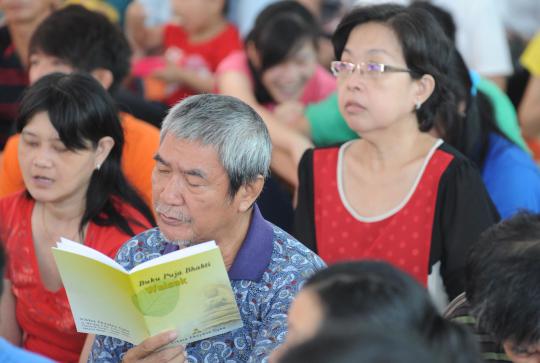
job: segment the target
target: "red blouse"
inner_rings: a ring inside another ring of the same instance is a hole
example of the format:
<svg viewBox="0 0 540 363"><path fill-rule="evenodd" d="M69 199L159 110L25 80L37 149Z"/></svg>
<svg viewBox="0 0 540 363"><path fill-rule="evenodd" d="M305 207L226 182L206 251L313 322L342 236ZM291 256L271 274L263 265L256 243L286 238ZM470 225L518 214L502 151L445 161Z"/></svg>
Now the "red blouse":
<svg viewBox="0 0 540 363"><path fill-rule="evenodd" d="M439 181L452 159L452 155L434 149L434 153L429 157L413 191L398 208L382 216L371 218L359 216L345 201L338 178L340 172L339 163L339 152L345 148L317 149L313 156L314 170L314 184L315 204L314 208L315 228L319 255L329 264L345 260L374 259L387 261L409 273L425 286L427 285L431 239Z"/></svg>
<svg viewBox="0 0 540 363"><path fill-rule="evenodd" d="M62 362L77 362L87 334L77 333L65 290L63 287L57 291L49 291L42 284L32 236L31 217L35 202L25 196L25 192L19 192L0 200L0 238L4 243L8 259L5 277L11 280L12 290L16 300L16 317L23 334L23 347L29 350ZM89 246L113 258L121 245L131 237L113 226L99 226L91 222L88 227L84 243ZM126 218L130 218L140 221L146 221L140 213L130 206L122 205L121 212ZM139 233L146 229L131 223L131 227L135 233Z"/></svg>

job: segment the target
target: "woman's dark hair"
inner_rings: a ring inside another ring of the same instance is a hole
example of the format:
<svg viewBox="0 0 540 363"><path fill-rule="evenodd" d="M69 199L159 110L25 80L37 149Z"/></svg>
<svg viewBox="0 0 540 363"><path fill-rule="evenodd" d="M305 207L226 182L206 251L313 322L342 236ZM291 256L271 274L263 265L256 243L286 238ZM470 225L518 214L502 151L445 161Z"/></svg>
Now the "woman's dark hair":
<svg viewBox="0 0 540 363"><path fill-rule="evenodd" d="M446 104L456 107L456 101L449 91L448 61L454 46L447 37L437 21L428 11L417 7L406 7L394 4L383 4L356 8L346 15L338 26L332 38L336 59L340 59L351 32L358 26L372 22L379 23L390 28L395 34L402 48L404 59L413 79L420 79L423 75L430 74L435 80L435 87L433 93L416 112L420 131L429 131L433 126L439 107Z"/></svg>
<svg viewBox="0 0 540 363"><path fill-rule="evenodd" d="M246 44L251 43L255 47L260 59L260 67L255 67L252 62L248 60L255 83L255 95L258 102L263 103L269 103L274 101L262 83L261 78L264 71L282 62L297 51L307 42L312 42L317 48L317 39L320 33L317 21L307 9L296 1L287 0L274 3L265 8L257 17L252 29L246 38Z"/></svg>
<svg viewBox="0 0 540 363"><path fill-rule="evenodd" d="M103 137L110 136L114 141L114 146L100 168L92 173L87 192L85 210L80 225L81 232L88 221L92 221L99 225L114 225L127 234L134 235L129 222L144 226L140 221L132 220L128 221L120 212L122 202L131 205L141 213L151 225L155 224L152 212L125 178L121 169L121 159L124 142L123 130L112 98L100 84L90 75L74 73L70 74L53 73L42 78L29 88L21 101L17 123L17 131L21 132L37 113L46 112L52 125L58 133L60 139L69 151L88 149L89 142L93 149Z"/></svg>
<svg viewBox="0 0 540 363"><path fill-rule="evenodd" d="M467 282L466 287L466 295L471 307L471 312L476 318L479 328L483 331L492 335L497 342L510 341L517 345L536 344L540 341L540 308L538 304L540 296L540 215L522 212L491 227L482 234L478 242L472 246L467 260L466 271Z"/></svg>
<svg viewBox="0 0 540 363"><path fill-rule="evenodd" d="M326 330L326 324L342 323L356 319L371 327L386 329L401 329L414 332L426 340L430 346L447 351L450 355L454 347L460 347L471 352L471 360L448 360L454 362L477 362L476 357L477 350L474 343L470 342L468 334L452 323L443 319L434 306L426 289L410 276L385 262L365 261L359 261L336 264L318 272L305 282L304 287L315 293L322 307L324 317L321 330ZM453 359L458 359L457 354Z"/></svg>

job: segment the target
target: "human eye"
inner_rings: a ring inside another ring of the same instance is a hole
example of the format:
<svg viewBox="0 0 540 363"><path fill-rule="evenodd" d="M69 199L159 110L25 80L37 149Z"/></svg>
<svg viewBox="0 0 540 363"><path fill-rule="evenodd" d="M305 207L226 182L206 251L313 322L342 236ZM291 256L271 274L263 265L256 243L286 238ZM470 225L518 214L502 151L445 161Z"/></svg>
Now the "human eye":
<svg viewBox="0 0 540 363"><path fill-rule="evenodd" d="M32 138L28 138L24 137L22 139L24 145L29 147L31 148L35 148L39 146L39 142L36 140Z"/></svg>
<svg viewBox="0 0 540 363"><path fill-rule="evenodd" d="M384 65L379 63L373 62L368 62L365 67L366 71L366 73L370 75L377 76L383 73L384 71Z"/></svg>
<svg viewBox="0 0 540 363"><path fill-rule="evenodd" d="M354 64L348 62L342 61L335 61L331 63L331 69L333 73L335 76L342 75L346 75L352 73L352 72L354 68Z"/></svg>
<svg viewBox="0 0 540 363"><path fill-rule="evenodd" d="M64 144L57 144L53 145L53 150L59 153L63 153L68 151L68 150Z"/></svg>

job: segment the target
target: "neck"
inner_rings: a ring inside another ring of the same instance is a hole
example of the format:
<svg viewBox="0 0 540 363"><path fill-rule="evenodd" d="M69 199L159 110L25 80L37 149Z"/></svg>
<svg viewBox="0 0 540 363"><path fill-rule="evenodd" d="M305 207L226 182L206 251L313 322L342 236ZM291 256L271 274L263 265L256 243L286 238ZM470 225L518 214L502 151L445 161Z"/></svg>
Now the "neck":
<svg viewBox="0 0 540 363"><path fill-rule="evenodd" d="M55 222L55 226L61 227L64 226L70 226L74 224L79 225L82 218L84 214L85 208L85 204L82 200L81 203L48 203L36 202L36 205L39 205L48 218L48 223ZM61 230L62 228L56 228L53 229Z"/></svg>
<svg viewBox="0 0 540 363"><path fill-rule="evenodd" d="M214 23L213 23L196 33L189 34L189 38L191 42L196 43L203 42L209 40L213 38L220 33L227 23L225 19L221 19Z"/></svg>
<svg viewBox="0 0 540 363"><path fill-rule="evenodd" d="M230 234L215 241L220 248L227 271L233 265L235 258L247 235L249 228L253 212L253 208L242 215L234 225L227 225Z"/></svg>
<svg viewBox="0 0 540 363"><path fill-rule="evenodd" d="M28 68L28 64L29 46L32 35L40 23L49 13L47 12L41 16L31 21L14 23L8 24L8 27L16 52L18 55L21 62L25 68Z"/></svg>
<svg viewBox="0 0 540 363"><path fill-rule="evenodd" d="M430 149L436 139L428 133L422 132L418 129L417 119L413 118L404 122L397 122L389 129L382 129L362 134L362 139L351 146L350 156L356 161L361 163L375 172L383 171L401 166L425 154L426 149Z"/></svg>

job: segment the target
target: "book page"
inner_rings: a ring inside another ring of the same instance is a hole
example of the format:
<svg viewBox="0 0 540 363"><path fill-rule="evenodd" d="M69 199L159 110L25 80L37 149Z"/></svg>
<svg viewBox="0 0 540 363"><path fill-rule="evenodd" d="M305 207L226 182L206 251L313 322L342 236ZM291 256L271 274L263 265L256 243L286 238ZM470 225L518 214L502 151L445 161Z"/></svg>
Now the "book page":
<svg viewBox="0 0 540 363"><path fill-rule="evenodd" d="M131 298L134 293L126 273L92 258L78 253L57 248L53 248L53 254L65 288L78 332L105 335L113 337L136 344L150 335L145 326L144 320L136 307L132 305Z"/></svg>
<svg viewBox="0 0 540 363"><path fill-rule="evenodd" d="M132 303L144 317L151 336L165 330L176 329L179 335L175 343L180 344L185 344L227 332L243 326L237 304L219 248L215 245L209 250L168 262L130 273L130 278L132 283L134 294Z"/></svg>
<svg viewBox="0 0 540 363"><path fill-rule="evenodd" d="M95 260L103 263L122 272L127 273L127 271L118 263L112 259L108 256L92 248L80 243L61 237L60 242L58 242L56 248L74 253L82 256L86 256Z"/></svg>
<svg viewBox="0 0 540 363"><path fill-rule="evenodd" d="M213 249L213 248L217 248L215 241L208 241L191 246L169 253L148 261L146 261L136 266L129 271L130 274L144 269L171 261L176 260Z"/></svg>

